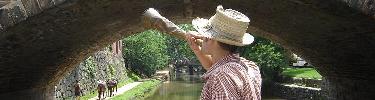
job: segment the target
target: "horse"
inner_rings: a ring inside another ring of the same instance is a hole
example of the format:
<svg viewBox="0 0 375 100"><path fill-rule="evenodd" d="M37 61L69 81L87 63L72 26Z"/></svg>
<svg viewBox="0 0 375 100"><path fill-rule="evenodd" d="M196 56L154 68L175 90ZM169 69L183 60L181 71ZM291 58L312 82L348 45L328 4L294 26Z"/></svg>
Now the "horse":
<svg viewBox="0 0 375 100"><path fill-rule="evenodd" d="M82 95L82 90L78 81L76 81L76 83L74 85L74 92L76 99L76 100L80 100L80 96Z"/></svg>
<svg viewBox="0 0 375 100"><path fill-rule="evenodd" d="M107 79L106 85L107 83L108 91L108 95L111 96L112 96L114 91L118 92L117 91L117 81L113 79L109 79L108 81Z"/></svg>
<svg viewBox="0 0 375 100"><path fill-rule="evenodd" d="M105 94L106 88L105 83L101 81L99 81L98 84L97 88L98 92L98 96L99 100L101 100L102 95L104 99L105 98Z"/></svg>
<svg viewBox="0 0 375 100"><path fill-rule="evenodd" d="M115 92L117 92L118 86L118 81L115 79L111 80L113 81L112 85L113 83L113 88L115 88Z"/></svg>

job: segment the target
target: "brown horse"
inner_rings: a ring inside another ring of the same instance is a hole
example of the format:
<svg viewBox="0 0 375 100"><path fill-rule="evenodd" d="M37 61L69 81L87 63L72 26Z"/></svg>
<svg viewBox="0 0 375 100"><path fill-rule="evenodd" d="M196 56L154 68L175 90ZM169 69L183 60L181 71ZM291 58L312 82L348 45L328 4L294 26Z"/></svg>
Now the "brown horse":
<svg viewBox="0 0 375 100"><path fill-rule="evenodd" d="M101 81L100 82L99 80L97 89L98 91L98 96L99 100L101 100L102 95L104 99L105 97L105 92L106 90L105 83Z"/></svg>
<svg viewBox="0 0 375 100"><path fill-rule="evenodd" d="M115 87L113 87L117 93L118 86L117 88L118 82L116 79L111 80L113 81L113 86Z"/></svg>
<svg viewBox="0 0 375 100"><path fill-rule="evenodd" d="M113 95L113 93L115 90L115 88L117 93L117 81L113 79L109 79L111 80L107 80L106 82L108 89L108 95L111 96Z"/></svg>
<svg viewBox="0 0 375 100"><path fill-rule="evenodd" d="M80 100L80 96L82 95L82 90L78 81L79 80L77 80L74 86L74 91L76 99L76 100Z"/></svg>

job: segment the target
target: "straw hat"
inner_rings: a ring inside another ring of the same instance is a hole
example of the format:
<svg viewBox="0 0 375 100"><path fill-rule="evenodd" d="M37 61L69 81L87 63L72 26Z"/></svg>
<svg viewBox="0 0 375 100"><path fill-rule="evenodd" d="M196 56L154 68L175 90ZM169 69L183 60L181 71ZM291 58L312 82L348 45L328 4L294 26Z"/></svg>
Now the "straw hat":
<svg viewBox="0 0 375 100"><path fill-rule="evenodd" d="M250 44L254 41L254 37L248 33L246 33L250 20L247 16L235 10L229 9L225 9L220 5L218 5L216 10L216 14L209 19L199 18L194 19L192 22L193 27L201 34L206 37L228 44L238 46L242 46Z"/></svg>

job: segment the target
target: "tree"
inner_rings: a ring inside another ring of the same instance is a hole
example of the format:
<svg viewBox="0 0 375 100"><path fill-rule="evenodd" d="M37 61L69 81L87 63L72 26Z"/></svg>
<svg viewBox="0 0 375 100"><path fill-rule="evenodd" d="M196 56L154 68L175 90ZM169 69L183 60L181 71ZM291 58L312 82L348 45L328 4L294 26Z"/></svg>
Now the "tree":
<svg viewBox="0 0 375 100"><path fill-rule="evenodd" d="M160 32L153 30L148 30L143 32L123 39L123 44L124 49L123 56L126 60L126 61L130 66L127 67L139 74L143 75L150 76L155 73L156 70L164 68L168 63L170 57L168 55L167 50L167 46L165 42L166 41L164 36L162 36Z"/></svg>
<svg viewBox="0 0 375 100"><path fill-rule="evenodd" d="M169 35L165 35L166 37L166 42L168 51L168 55L173 59L171 59L172 61L181 60L185 58L186 58L191 61L197 62L199 63L195 55L190 48L188 44L185 40L178 39ZM186 31L190 31L194 30L192 25L190 24L182 24L178 25L180 28Z"/></svg>
<svg viewBox="0 0 375 100"><path fill-rule="evenodd" d="M288 61L287 59L285 50L280 46L264 38L258 37L254 38L256 39L254 43L250 45L243 47L243 50L241 50L241 55L246 58L251 60L257 63L258 66L260 67L261 73L264 79L269 80L276 80L278 76L280 76L282 69L283 68L288 66Z"/></svg>

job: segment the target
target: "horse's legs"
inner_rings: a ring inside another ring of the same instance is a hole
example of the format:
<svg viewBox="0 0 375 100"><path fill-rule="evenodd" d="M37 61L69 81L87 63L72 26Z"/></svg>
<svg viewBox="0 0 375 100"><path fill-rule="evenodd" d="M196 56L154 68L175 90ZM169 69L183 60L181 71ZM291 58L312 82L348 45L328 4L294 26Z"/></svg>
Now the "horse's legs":
<svg viewBox="0 0 375 100"><path fill-rule="evenodd" d="M112 96L113 91L113 87L111 85L110 92L110 96Z"/></svg>
<svg viewBox="0 0 375 100"><path fill-rule="evenodd" d="M111 96L111 87L108 87L108 95Z"/></svg>
<svg viewBox="0 0 375 100"><path fill-rule="evenodd" d="M98 96L99 100L101 99L101 91L98 91Z"/></svg>
<svg viewBox="0 0 375 100"><path fill-rule="evenodd" d="M111 94L113 97L114 93L113 95L114 89L113 85L111 88Z"/></svg>
<svg viewBox="0 0 375 100"><path fill-rule="evenodd" d="M111 86L110 88L109 86L108 91L109 96L111 96Z"/></svg>
<svg viewBox="0 0 375 100"><path fill-rule="evenodd" d="M105 97L109 95L105 95L105 91L106 93L105 88L103 92L102 95L103 93L103 98L107 98Z"/></svg>
<svg viewBox="0 0 375 100"><path fill-rule="evenodd" d="M110 96L112 96L113 90L112 92L113 88L112 85L110 91Z"/></svg>
<svg viewBox="0 0 375 100"><path fill-rule="evenodd" d="M109 92L109 96L113 96L111 94L112 92L110 87Z"/></svg>

